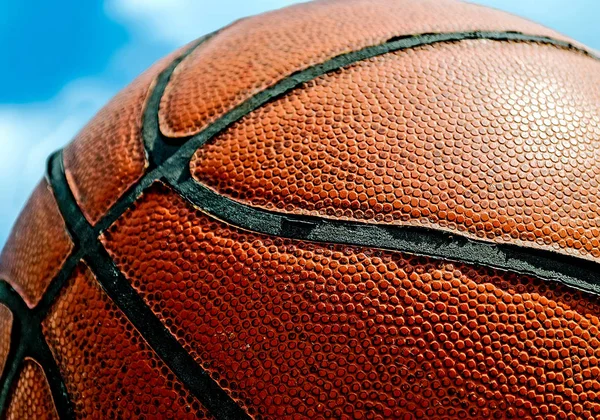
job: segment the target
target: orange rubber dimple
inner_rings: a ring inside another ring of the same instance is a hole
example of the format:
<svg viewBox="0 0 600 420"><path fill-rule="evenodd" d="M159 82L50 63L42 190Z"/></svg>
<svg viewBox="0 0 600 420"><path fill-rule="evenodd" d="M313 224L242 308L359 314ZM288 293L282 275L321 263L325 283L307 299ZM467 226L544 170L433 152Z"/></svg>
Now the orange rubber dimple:
<svg viewBox="0 0 600 420"><path fill-rule="evenodd" d="M146 154L141 132L143 114L147 98L157 77L173 60L181 55L190 46L184 46L156 63L110 101L82 130L64 150L64 162L67 179L70 187L87 220L92 224L96 223L127 189L142 176L147 165Z"/></svg>
<svg viewBox="0 0 600 420"><path fill-rule="evenodd" d="M500 271L380 250L304 242L244 232L210 218L164 187L154 186L104 234L103 242L131 284L188 351L250 414L259 418L374 418L471 419L494 418L562 419L595 418L600 414L600 392L597 379L600 374L600 302L594 297L559 285Z"/></svg>
<svg viewBox="0 0 600 420"><path fill-rule="evenodd" d="M162 133L169 137L183 137L195 134L219 117L255 94L291 74L341 54L380 44L393 37L427 33L475 31L510 31L568 40L560 34L536 24L500 11L451 0L332 0L306 3L252 17L236 23L217 34L186 58L176 70L161 102L159 118Z"/></svg>
<svg viewBox="0 0 600 420"><path fill-rule="evenodd" d="M42 180L32 194L24 209L21 213L0 256L0 278L9 282L21 295L29 307L36 305L52 280L58 272L72 249L73 245L53 195L47 182Z"/></svg>
<svg viewBox="0 0 600 420"><path fill-rule="evenodd" d="M254 111L197 151L190 164L194 178L222 194L244 203L270 210L384 224L417 225L461 233L474 238L546 249L596 260L600 259L600 189L597 178L600 173L600 63L587 55L542 44L477 40L445 43L383 55L318 78Z"/></svg>
<svg viewBox="0 0 600 420"><path fill-rule="evenodd" d="M489 246L527 254L513 271L548 274L548 259L536 260L537 249L555 252L560 267L571 266L582 287L589 286L588 265L600 264L600 59L558 33L506 13L452 0L321 0L238 21L209 37L178 65L147 114L171 140L157 145L152 165L167 162L151 174L142 134L144 113L159 74L190 47L186 46L160 61L107 104L62 153L66 186L90 226L73 212L66 216L73 243L47 181L41 181L22 213L0 257L0 280L10 282L27 304L0 304L0 372L10 366L19 377L5 385L7 418L57 418L67 402L77 418L212 419L204 401L218 417L244 412L254 419L412 419L441 420L517 419L558 420L600 419L600 296L554 282L484 266L495 258L480 258L480 265L460 263L464 241L510 244ZM409 230L411 244L421 230L398 226L420 226L431 230L420 245L444 250L447 260L334 242L352 242L352 232L336 237L336 225L348 233L356 223L371 225L355 231L362 243L381 243L387 235ZM190 157L182 139L203 132L212 137ZM57 376L44 374L50 366L35 361L47 344ZM243 208L230 224L217 219L227 204ZM194 187L219 195L193 206ZM401 45L405 37L428 45L384 53ZM79 264L64 277L56 278L66 259ZM326 69L380 52L377 56L321 74ZM471 40L438 43L440 33ZM311 242L292 238L308 232L325 242ZM156 344L155 322L169 340ZM114 301L115 293L129 286L135 291ZM262 221L271 235L251 231ZM200 366L209 378L188 375ZM153 175L177 185L175 191L156 179ZM132 192L143 190L129 207ZM242 103L238 111L212 125ZM581 274L576 262L587 263Z"/></svg>
<svg viewBox="0 0 600 420"><path fill-rule="evenodd" d="M186 419L209 418L205 408L190 394L162 361L152 351L143 338L100 287L90 270L81 263L43 324L44 334L58 364L76 414L78 418L96 417L100 415L105 418L141 418L156 419L169 418Z"/></svg>
<svg viewBox="0 0 600 420"><path fill-rule="evenodd" d="M42 368L33 360L28 358L23 362L23 367L18 380L12 392L6 414L6 419L11 420L36 419L42 420L59 419L53 401L49 386Z"/></svg>
<svg viewBox="0 0 600 420"><path fill-rule="evenodd" d="M13 319L12 313L9 308L2 304L0 304L0 377L3 372L7 357L10 350Z"/></svg>

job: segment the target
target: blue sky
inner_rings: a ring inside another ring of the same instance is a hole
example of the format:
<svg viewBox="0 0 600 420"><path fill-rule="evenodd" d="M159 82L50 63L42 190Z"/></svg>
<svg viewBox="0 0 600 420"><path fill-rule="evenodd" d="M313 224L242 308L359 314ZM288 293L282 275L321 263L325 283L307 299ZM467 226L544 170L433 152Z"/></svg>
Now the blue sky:
<svg viewBox="0 0 600 420"><path fill-rule="evenodd" d="M4 243L12 225L32 189L43 174L46 156L69 141L99 108L138 74L159 58L181 45L241 17L299 2L292 0L84 0L6 0L0 2L0 45L5 65L0 66L0 78L4 81L0 97L0 247ZM600 3L596 0L482 0L474 2L488 5L530 18L560 31L600 51L600 28L596 20L600 13Z"/></svg>

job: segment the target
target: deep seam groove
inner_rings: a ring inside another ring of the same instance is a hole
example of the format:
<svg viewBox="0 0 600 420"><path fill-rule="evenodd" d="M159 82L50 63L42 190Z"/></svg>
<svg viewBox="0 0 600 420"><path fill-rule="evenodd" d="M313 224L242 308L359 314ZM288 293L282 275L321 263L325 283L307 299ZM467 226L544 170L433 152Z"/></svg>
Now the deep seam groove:
<svg viewBox="0 0 600 420"><path fill-rule="evenodd" d="M544 251L525 246L493 243L466 238L458 233L452 234L433 229L403 226L389 226L355 222L337 221L315 216L302 216L273 212L245 205L222 196L193 180L190 173L189 162L195 152L217 134L258 107L284 94L303 83L344 66L389 52L442 42L453 42L469 39L485 39L499 41L537 42L582 52L596 59L597 57L568 43L544 37L526 35L514 32L465 32L466 33L431 34L394 38L387 43L342 55L310 68L296 73L259 93L228 113L198 134L192 137L170 158L152 174L140 184L135 196L139 196L156 178L161 179L177 191L190 202L207 213L245 230L297 239L324 242L341 242L350 245L369 246L481 265L535 276L545 280L556 281L584 291L600 294L600 272L598 263L575 256L569 256L550 251ZM111 222L103 227L108 227L117 218L109 215Z"/></svg>
<svg viewBox="0 0 600 420"><path fill-rule="evenodd" d="M137 319L137 324L149 322L159 329L157 334L178 347L162 349L159 358L171 360L167 364L179 378L178 371L184 376L196 367L205 373L199 374L202 381L208 376L187 353L178 353L182 348L121 274L98 240L98 235L118 219L151 184L162 179L196 205L203 206L202 199L207 201L218 218L218 207L231 202L192 180L189 171L189 162L195 151L217 134L250 112L306 82L342 67L387 53L436 43L478 39L543 43L580 52L597 59L595 55L572 44L545 37L526 35L514 32L491 32L474 31L470 32L431 34L392 38L385 43L338 56L319 64L294 73L248 99L194 136L175 140L164 138L158 127L158 110L164 90L177 64L210 35L202 39L160 74L143 114L143 131L144 143L149 154L150 170L118 200L94 228L88 224L75 202L65 178L62 166L62 153L58 152L49 159L51 170L49 177L62 213L75 241L75 247L40 302L37 317L45 315L79 261L84 258L93 270L102 272L107 278L98 279L118 306L133 323L129 315L141 314L151 320ZM357 238L356 230L366 229L364 244L378 242L368 237L374 225L360 224L334 223L329 227L327 219L295 217L268 212L246 206L236 208L256 222L264 223L282 236L318 241L318 237L329 242L338 242L338 229L347 229L353 239ZM471 241L461 236L437 232L431 248L452 253L457 241L477 244L479 253L484 249L495 254L499 245ZM6 368L1 380L0 411L4 410L7 396L12 381ZM565 257L553 253L552 258L571 261L579 265L598 267L595 263L574 257ZM558 280L571 286L589 291L588 281L576 278L572 280ZM230 412L238 412L243 418L248 416L234 402ZM197 377L191 374L183 383L193 387ZM512 261L509 254L501 252L499 258L504 258L505 266ZM222 393L229 399L224 390L208 378L216 387L216 394ZM212 414L216 406L215 401L211 399L207 405ZM87 248L98 251L97 259L89 252L84 252ZM223 416L217 411L216 418L241 418ZM524 247L514 246L514 251L523 252ZM5 296L0 292L0 302L5 302ZM211 202L210 194L220 197ZM593 277L593 285L598 286L597 277ZM537 268L524 266L523 271ZM140 330L145 339L147 332ZM127 299L118 296L123 292ZM210 214L209 207L203 209ZM230 216L232 225L235 217ZM245 229L252 230L250 224ZM384 235L379 237L388 240Z"/></svg>
<svg viewBox="0 0 600 420"><path fill-rule="evenodd" d="M67 232L75 245L73 249L35 307L30 310L20 296L6 281L0 279L0 302L8 306L13 315L13 320L9 353L0 380L0 419L5 414L13 385L19 375L25 357L32 356L39 364L43 370L47 380L59 418L64 419L74 418L74 411L62 377L41 330L41 323L57 298L79 262L85 254L84 250L87 244L77 241L73 232L77 231L88 222L84 219ZM167 73L165 84L176 66L199 45L215 33L211 33L194 42L192 46L159 75L159 79ZM47 182L51 185L54 178L52 172L56 163L54 154L48 158L46 173ZM63 189L53 190L54 196L58 204L70 198ZM32 327L22 328L26 319ZM62 171L62 152L59 167ZM69 194L68 185L65 178L64 182ZM61 213L67 224L66 218L61 209Z"/></svg>
<svg viewBox="0 0 600 420"><path fill-rule="evenodd" d="M166 327L146 304L120 272L98 239L98 233L87 221L76 203L67 183L62 162L62 152L53 155L50 161L52 187L61 199L59 209L66 219L67 228L76 241L86 250L83 258L105 292L133 325L156 354L175 375L211 413L216 419L238 419L247 418L246 414L236 403L210 376L179 343Z"/></svg>
<svg viewBox="0 0 600 420"><path fill-rule="evenodd" d="M199 46L211 38L217 33L221 31L222 29L206 35L195 41L192 46L176 59L157 77L155 85L148 97L142 116L142 136L148 160L150 171L159 166L181 146L181 139L169 139L163 136L158 128L158 111L161 99L175 69L181 62Z"/></svg>
<svg viewBox="0 0 600 420"><path fill-rule="evenodd" d="M161 164L147 172L127 193L122 196L95 226L98 233L105 230L155 181L166 175L177 173L179 177L185 177L189 162L195 151L216 135L249 113L268 102L281 96L304 83L328 73L363 60L392 52L438 43L475 39L483 39L499 41L512 41L548 44L556 47L579 52L598 59L595 55L566 42L545 37L526 35L514 32L494 32L474 31L469 32L430 34L393 38L387 43L340 55L324 62L294 73L278 82L274 85L258 93L227 113L196 135L186 138L176 139L181 145L178 150ZM145 114L154 117L145 119L145 124L152 124L152 130L143 130L145 136L152 136L148 142L172 141L174 139L166 139L160 132L158 125L158 109L161 101L153 102L157 109L146 110ZM155 89L165 89L158 83Z"/></svg>
<svg viewBox="0 0 600 420"><path fill-rule="evenodd" d="M420 226L382 225L291 214L277 213L248 206L223 196L190 178L183 181L165 177L163 181L194 206L210 216L244 230L274 236L306 241L370 247L482 266L538 277L544 280L562 283L579 290L600 294L600 271L596 262L572 256L510 244L488 242L471 239L462 235Z"/></svg>
<svg viewBox="0 0 600 420"><path fill-rule="evenodd" d="M0 283L0 302L6 306L12 313L11 339L9 351L0 380L0 418L4 418L10 396L10 392L14 381L20 372L24 356L24 349L23 342L20 338L22 331L22 316L27 316L27 314L23 314L23 306L25 305L18 294L6 281L2 280Z"/></svg>
<svg viewBox="0 0 600 420"><path fill-rule="evenodd" d="M52 397L56 411L60 418L65 419L74 418L72 406L67 393L66 388L49 348L43 336L39 314L29 309L18 293L6 281L0 281L0 301L10 309L13 315L13 321L10 350L0 382L2 386L0 390L0 417L4 416L7 408L12 388L22 369L25 357L30 357L37 361L44 372Z"/></svg>
<svg viewBox="0 0 600 420"><path fill-rule="evenodd" d="M47 343L43 335L41 327L41 319L35 319L40 327L34 336L28 352L25 356L31 356L42 368L44 372L48 386L50 390L57 413L61 419L70 419L75 417L71 401L68 394L67 389L57 364Z"/></svg>

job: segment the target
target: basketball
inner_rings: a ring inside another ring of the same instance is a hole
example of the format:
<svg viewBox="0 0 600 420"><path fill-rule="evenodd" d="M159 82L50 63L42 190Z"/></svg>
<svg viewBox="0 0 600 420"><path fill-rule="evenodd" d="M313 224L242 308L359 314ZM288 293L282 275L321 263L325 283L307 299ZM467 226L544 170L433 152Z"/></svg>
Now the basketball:
<svg viewBox="0 0 600 420"><path fill-rule="evenodd" d="M600 64L596 52L550 29L503 12L453 0L322 0L292 6L241 20L190 43L155 64L109 102L64 149L49 156L46 173L23 210L0 257L0 408L5 418L348 419L600 419Z"/></svg>

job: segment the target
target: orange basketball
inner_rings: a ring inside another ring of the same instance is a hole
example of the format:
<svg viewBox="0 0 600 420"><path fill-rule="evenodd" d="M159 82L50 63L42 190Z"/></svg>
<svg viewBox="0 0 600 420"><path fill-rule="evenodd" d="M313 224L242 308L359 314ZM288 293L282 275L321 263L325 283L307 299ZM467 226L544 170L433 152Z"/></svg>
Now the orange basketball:
<svg viewBox="0 0 600 420"><path fill-rule="evenodd" d="M501 12L451 0L326 0L299 5L242 20L188 45L159 62L117 96L64 148L49 159L47 177L37 187L15 226L0 259L0 407L7 418L414 419L600 419L600 107L600 64L594 52L544 27Z"/></svg>

